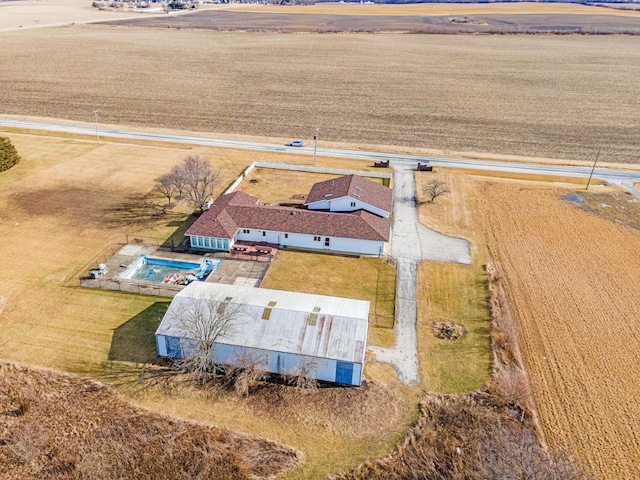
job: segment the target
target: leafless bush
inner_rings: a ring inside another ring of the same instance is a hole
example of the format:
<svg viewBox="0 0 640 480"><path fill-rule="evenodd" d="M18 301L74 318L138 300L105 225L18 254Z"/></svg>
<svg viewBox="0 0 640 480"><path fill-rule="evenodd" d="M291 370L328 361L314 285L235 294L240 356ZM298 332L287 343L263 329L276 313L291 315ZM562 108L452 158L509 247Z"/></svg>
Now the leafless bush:
<svg viewBox="0 0 640 480"><path fill-rule="evenodd" d="M317 380L312 375L317 371L318 365L316 361L312 359L301 360L300 364L284 376L285 381L290 385L305 391L315 391L318 387Z"/></svg>
<svg viewBox="0 0 640 480"><path fill-rule="evenodd" d="M254 355L246 354L236 358L233 365L229 365L225 367L225 375L228 385L232 385L236 394L241 397L245 397L249 395L255 387L265 380L268 375L262 359Z"/></svg>
<svg viewBox="0 0 640 480"><path fill-rule="evenodd" d="M447 480L523 479L583 480L589 477L576 466L566 454L545 451L532 431L518 422L510 421L494 409L486 407L470 396L427 396L421 405L421 417L403 444L391 455L383 459L365 463L350 473L337 475L330 478L345 480L397 480L414 479Z"/></svg>
<svg viewBox="0 0 640 480"><path fill-rule="evenodd" d="M526 411L531 411L533 402L532 392L529 380L526 372L517 367L513 367L508 369L500 369L494 375L490 385L490 390L508 406L519 408Z"/></svg>

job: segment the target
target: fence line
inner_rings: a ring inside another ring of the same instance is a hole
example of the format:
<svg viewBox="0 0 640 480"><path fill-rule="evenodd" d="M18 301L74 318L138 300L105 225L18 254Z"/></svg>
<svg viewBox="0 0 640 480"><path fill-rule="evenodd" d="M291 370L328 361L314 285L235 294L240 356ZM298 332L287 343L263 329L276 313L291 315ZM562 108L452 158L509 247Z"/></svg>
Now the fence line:
<svg viewBox="0 0 640 480"><path fill-rule="evenodd" d="M104 289L115 291L119 291L131 293L169 297L175 296L178 292L182 290L183 286L168 284L161 284L143 283L130 280L117 280L96 278L98 279L89 279L81 280L81 285L86 287Z"/></svg>
<svg viewBox="0 0 640 480"><path fill-rule="evenodd" d="M131 244L149 245L158 246L162 246L168 239L157 237L148 236L142 235L136 235L126 234L124 238L124 242L118 242L124 245Z"/></svg>
<svg viewBox="0 0 640 480"><path fill-rule="evenodd" d="M285 164L281 164L265 162L253 162L255 167L275 169L283 170L298 171L317 173L323 173L341 175L349 175L353 174L365 177L387 179L391 179L391 173L375 172L371 172L356 170L336 169L332 168Z"/></svg>
<svg viewBox="0 0 640 480"><path fill-rule="evenodd" d="M66 286L81 286L81 278L83 274L87 273L101 263L107 263L107 260L117 253L126 243L119 242L115 243L112 243L80 268L75 271L63 284Z"/></svg>
<svg viewBox="0 0 640 480"><path fill-rule="evenodd" d="M255 168L256 164L256 162L254 162L246 168L240 175L224 192L224 194L232 193L240 184L251 171Z"/></svg>

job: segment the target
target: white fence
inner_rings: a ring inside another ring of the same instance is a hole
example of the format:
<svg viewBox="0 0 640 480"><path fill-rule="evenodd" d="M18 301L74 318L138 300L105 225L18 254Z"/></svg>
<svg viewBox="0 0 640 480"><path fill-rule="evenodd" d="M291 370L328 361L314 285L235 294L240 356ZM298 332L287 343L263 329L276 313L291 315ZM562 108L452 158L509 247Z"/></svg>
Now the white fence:
<svg viewBox="0 0 640 480"><path fill-rule="evenodd" d="M248 166L232 184L225 190L224 194L232 193L242 182L249 173L256 167L261 168L295 171L341 175L349 175L353 174L365 177L385 179L391 179L391 173L375 172L371 172L356 170L350 170L309 166L285 164L280 164L265 162L254 162Z"/></svg>

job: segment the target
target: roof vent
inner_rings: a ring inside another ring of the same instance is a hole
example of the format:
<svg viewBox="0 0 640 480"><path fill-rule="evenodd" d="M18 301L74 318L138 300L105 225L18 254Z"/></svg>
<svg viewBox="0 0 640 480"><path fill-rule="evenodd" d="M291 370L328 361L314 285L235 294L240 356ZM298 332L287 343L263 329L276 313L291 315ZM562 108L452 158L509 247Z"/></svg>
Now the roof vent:
<svg viewBox="0 0 640 480"><path fill-rule="evenodd" d="M359 198L360 198L360 195L357 193L353 193L353 196Z"/></svg>
<svg viewBox="0 0 640 480"><path fill-rule="evenodd" d="M325 195L325 198L333 196L332 195L332 193L329 193Z"/></svg>
<svg viewBox="0 0 640 480"><path fill-rule="evenodd" d="M296 212L292 211L291 210L290 215L295 215Z"/></svg>
<svg viewBox="0 0 640 480"><path fill-rule="evenodd" d="M362 191L362 188L358 186L354 186L355 189L361 191Z"/></svg>

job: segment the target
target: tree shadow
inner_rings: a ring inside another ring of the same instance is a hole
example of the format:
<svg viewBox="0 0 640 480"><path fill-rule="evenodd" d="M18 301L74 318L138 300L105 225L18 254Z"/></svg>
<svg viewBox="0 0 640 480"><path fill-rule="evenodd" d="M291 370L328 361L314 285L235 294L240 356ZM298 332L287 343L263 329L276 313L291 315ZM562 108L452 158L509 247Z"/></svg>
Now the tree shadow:
<svg viewBox="0 0 640 480"><path fill-rule="evenodd" d="M183 214L171 212L161 205L151 196L147 194L131 194L120 202L109 206L102 210L101 223L111 226L144 226L166 220L169 218L175 218Z"/></svg>
<svg viewBox="0 0 640 480"><path fill-rule="evenodd" d="M150 363L156 359L157 353L155 339L155 332L168 308L170 302L156 302L115 329L113 335L108 358L111 361L120 361L136 363Z"/></svg>

